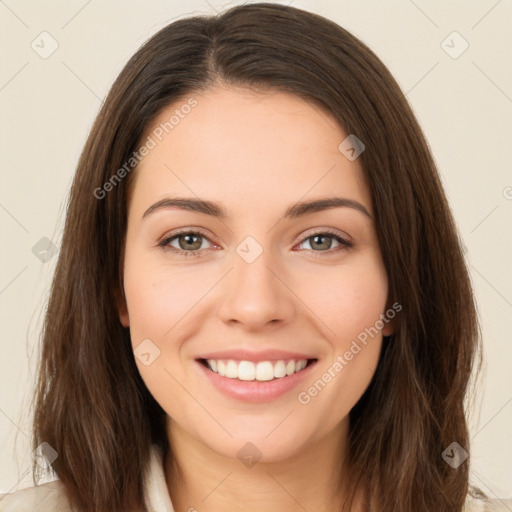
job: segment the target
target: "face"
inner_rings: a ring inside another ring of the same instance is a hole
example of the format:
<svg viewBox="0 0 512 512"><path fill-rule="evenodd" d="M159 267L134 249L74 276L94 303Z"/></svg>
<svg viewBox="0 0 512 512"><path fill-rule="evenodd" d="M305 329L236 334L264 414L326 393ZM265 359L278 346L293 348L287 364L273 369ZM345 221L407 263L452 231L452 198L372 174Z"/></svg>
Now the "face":
<svg viewBox="0 0 512 512"><path fill-rule="evenodd" d="M337 148L347 135L330 114L296 96L278 92L256 94L245 89L217 88L188 97L167 107L144 135L156 142L136 169L129 206L124 265L125 303L119 306L121 322L130 329L136 364L149 390L169 416L168 425L219 454L234 458L247 441L258 447L263 461L277 461L297 454L347 426L349 412L369 384L377 366L383 335L391 334L393 324L379 322L387 308L388 283L377 240L369 191L358 159L351 160ZM317 203L316 207L298 208L303 203L340 198L354 203ZM215 204L194 206L174 199L200 200ZM174 113L173 128L162 129Z"/></svg>

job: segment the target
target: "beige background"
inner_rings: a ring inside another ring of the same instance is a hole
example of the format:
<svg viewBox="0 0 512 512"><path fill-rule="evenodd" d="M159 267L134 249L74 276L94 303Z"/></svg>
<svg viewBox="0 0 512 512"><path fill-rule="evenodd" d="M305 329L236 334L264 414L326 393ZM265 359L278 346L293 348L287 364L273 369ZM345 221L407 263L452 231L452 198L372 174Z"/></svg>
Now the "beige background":
<svg viewBox="0 0 512 512"><path fill-rule="evenodd" d="M79 0L45 1L0 0L1 67L0 72L0 223L2 243L0 273L1 356L0 361L0 493L31 485L28 406L35 368L37 335L56 257L42 263L31 249L45 236L59 246L63 207L79 154L102 99L124 64L145 40L172 20L195 13L212 14L238 2L155 0L119 1ZM512 497L512 397L510 321L512 317L512 281L510 267L512 247L512 157L510 152L512 128L511 0L454 1L436 0L351 1L292 0L291 4L329 17L366 42L390 69L406 94L428 138L466 246L483 326L486 365L471 425L473 457L470 479L493 497ZM42 51L41 37L45 37L45 50L51 49L51 37L59 44L55 52L44 60L31 46L31 42ZM458 56L467 41L469 48ZM44 30L52 36L39 36Z"/></svg>

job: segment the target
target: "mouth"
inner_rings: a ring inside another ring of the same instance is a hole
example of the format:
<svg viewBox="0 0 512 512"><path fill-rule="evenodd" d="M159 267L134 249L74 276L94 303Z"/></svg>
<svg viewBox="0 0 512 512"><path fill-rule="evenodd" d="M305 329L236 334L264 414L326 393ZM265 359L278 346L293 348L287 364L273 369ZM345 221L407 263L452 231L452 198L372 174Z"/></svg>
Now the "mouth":
<svg viewBox="0 0 512 512"><path fill-rule="evenodd" d="M304 371L316 363L319 360L315 358L307 359L285 359L261 361L256 362L244 360L224 359L208 359L200 358L195 360L209 371L223 377L240 381L248 382L252 381L261 382L266 382L284 379Z"/></svg>
<svg viewBox="0 0 512 512"><path fill-rule="evenodd" d="M206 390L212 386L226 398L247 403L261 404L268 403L281 397L290 397L290 393L311 376L318 361L316 358L306 359L279 359L254 361L227 359L213 359L197 358L195 362L199 371L205 379Z"/></svg>

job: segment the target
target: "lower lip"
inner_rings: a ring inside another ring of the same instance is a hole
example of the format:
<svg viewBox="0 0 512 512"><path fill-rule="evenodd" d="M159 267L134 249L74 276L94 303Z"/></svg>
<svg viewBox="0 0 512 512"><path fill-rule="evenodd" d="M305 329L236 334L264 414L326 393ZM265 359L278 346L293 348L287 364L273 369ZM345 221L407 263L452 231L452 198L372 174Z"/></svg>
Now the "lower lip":
<svg viewBox="0 0 512 512"><path fill-rule="evenodd" d="M250 402L260 402L269 401L279 397L290 391L294 388L305 378L309 375L316 364L319 360L314 361L299 372L285 377L274 379L270 381L245 381L221 376L217 373L207 368L200 362L195 360L200 369L214 386L220 391L229 397Z"/></svg>

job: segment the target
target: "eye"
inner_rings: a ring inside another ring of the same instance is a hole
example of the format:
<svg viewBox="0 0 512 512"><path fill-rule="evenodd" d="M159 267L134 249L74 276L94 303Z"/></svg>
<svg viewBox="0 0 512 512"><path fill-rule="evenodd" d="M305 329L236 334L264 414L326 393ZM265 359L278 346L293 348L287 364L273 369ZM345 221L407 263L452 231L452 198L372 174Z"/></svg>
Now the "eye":
<svg viewBox="0 0 512 512"><path fill-rule="evenodd" d="M209 240L203 233L195 231L181 231L163 239L157 244L162 248L183 256L201 256L203 243L204 240ZM178 247L172 245L172 243L176 243Z"/></svg>
<svg viewBox="0 0 512 512"><path fill-rule="evenodd" d="M346 250L352 247L353 243L346 240L336 233L329 230L319 230L306 237L300 242L299 246L309 241L310 250L317 253L326 253L331 254ZM330 250L332 247L332 240L336 241L338 245L334 250Z"/></svg>

